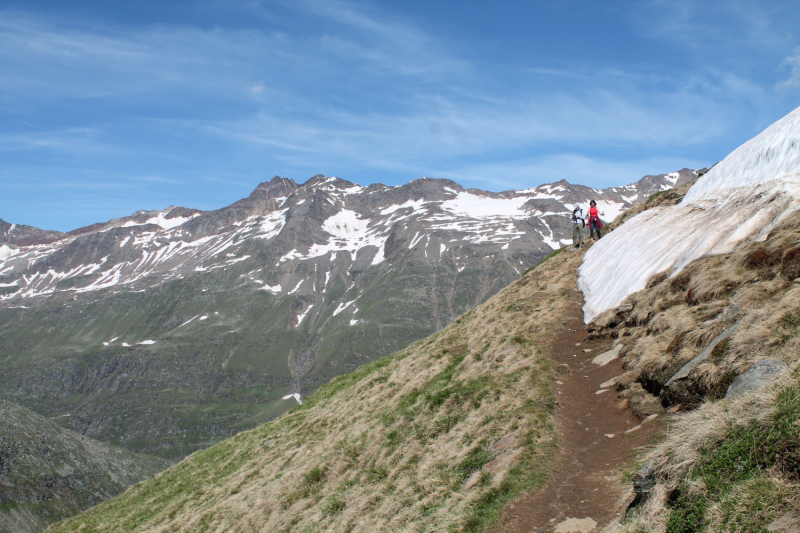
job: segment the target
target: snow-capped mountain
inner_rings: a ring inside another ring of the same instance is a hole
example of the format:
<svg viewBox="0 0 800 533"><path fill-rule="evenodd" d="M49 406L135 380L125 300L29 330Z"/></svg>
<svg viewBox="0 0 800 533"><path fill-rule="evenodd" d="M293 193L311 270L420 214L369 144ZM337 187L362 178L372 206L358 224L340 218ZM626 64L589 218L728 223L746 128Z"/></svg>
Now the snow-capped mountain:
<svg viewBox="0 0 800 533"><path fill-rule="evenodd" d="M112 287L138 289L196 272L222 269L251 257L240 252L257 241L264 245L275 243L287 250L274 266L325 257L334 262L338 253L349 252L351 261L368 256L370 266L386 260L387 242L407 232L408 248L442 256L446 250L470 244L492 244L503 250L543 253L570 242L563 223L573 204L586 204L594 198L607 219L612 221L621 211L659 191L696 176L686 169L666 175L645 177L637 184L603 190L571 185L564 181L519 191L492 193L473 189L465 190L454 182L422 178L402 187L389 187L377 184L365 188L338 178L315 177L303 185L279 177L259 185L249 197L219 211L205 212L173 206L161 211L139 211L133 215L75 230L67 234L0 222L0 279L4 280L1 301L62 293L87 293ZM282 284L270 285L263 275L252 278L276 295L290 292ZM286 237L300 231L307 234L288 250ZM72 249L89 245L91 258L71 254ZM524 261L511 260L508 266L517 272ZM276 276L286 283L286 274ZM64 280L76 281L65 287ZM452 258L459 264L458 252ZM412 227L415 235L408 239Z"/></svg>
<svg viewBox="0 0 800 533"><path fill-rule="evenodd" d="M175 457L283 411L321 383L433 333L501 289L556 248L571 243L570 208L594 198L607 220L654 193L698 176L686 169L666 175L647 176L634 185L601 190L559 182L524 190L496 193L464 188L452 181L422 178L396 188L377 184L363 187L339 178L318 175L303 184L277 177L259 185L250 196L222 209L205 212L180 207L145 211L63 234L0 222L0 389L2 396L48 416L62 415L69 428L135 449Z"/></svg>
<svg viewBox="0 0 800 533"><path fill-rule="evenodd" d="M703 256L728 253L745 240L764 241L773 227L800 207L800 108L798 108L734 151L700 178L692 187L678 206L656 208L640 213L587 252L580 271L579 284L586 298L584 312L587 323L604 310L618 306L628 295L642 289L653 274L669 270L674 277L690 262Z"/></svg>

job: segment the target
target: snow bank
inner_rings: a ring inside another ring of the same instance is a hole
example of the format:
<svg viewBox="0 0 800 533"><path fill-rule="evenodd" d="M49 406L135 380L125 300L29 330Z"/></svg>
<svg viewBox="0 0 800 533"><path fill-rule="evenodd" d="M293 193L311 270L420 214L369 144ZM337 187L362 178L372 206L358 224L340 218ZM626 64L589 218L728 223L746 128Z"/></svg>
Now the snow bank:
<svg viewBox="0 0 800 533"><path fill-rule="evenodd" d="M704 198L715 198L728 189L756 184L764 181L775 180L800 182L800 106L792 112L740 147L714 167L695 184L683 200L682 206Z"/></svg>
<svg viewBox="0 0 800 533"><path fill-rule="evenodd" d="M690 190L680 205L644 211L598 242L587 252L579 272L578 284L585 297L584 318L587 323L603 311L617 306L630 294L644 288L647 281L653 274L671 269L673 276L693 260L708 255L728 253L744 240L764 240L771 229L787 215L800 208L800 107L732 153L699 180Z"/></svg>

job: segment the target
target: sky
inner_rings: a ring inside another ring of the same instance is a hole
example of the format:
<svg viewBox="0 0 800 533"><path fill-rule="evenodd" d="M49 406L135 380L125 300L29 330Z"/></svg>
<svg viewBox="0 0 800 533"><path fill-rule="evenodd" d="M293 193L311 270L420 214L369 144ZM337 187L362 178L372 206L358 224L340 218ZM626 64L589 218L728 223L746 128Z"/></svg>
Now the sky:
<svg viewBox="0 0 800 533"><path fill-rule="evenodd" d="M302 182L319 173L363 184L399 185L423 176L451 179L464 186L496 191L525 188L562 179L598 188L631 183L646 175L711 165L800 104L800 14L795 1L626 1L326 0L71 1L3 0L0 4L0 218L9 222L65 231L143 210L178 205L206 210L220 208L248 195L260 183L276 175Z"/></svg>

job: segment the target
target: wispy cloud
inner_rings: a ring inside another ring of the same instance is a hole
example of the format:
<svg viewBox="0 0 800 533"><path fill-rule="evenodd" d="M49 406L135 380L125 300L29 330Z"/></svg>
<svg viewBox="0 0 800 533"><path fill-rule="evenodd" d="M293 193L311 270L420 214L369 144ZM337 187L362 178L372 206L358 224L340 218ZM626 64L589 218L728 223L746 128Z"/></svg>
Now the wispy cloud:
<svg viewBox="0 0 800 533"><path fill-rule="evenodd" d="M81 156L85 157L101 155L118 154L122 151L120 147L110 145L99 139L100 131L95 128L81 127L83 128L66 128L54 131L38 128L31 131L8 134L0 134L0 152L39 151L43 150L65 154L72 156ZM36 128L33 124L22 123L32 128Z"/></svg>
<svg viewBox="0 0 800 533"><path fill-rule="evenodd" d="M781 64L782 67L789 67L789 77L777 83L776 88L780 90L793 89L800 88L800 46L795 51L794 55L787 57Z"/></svg>

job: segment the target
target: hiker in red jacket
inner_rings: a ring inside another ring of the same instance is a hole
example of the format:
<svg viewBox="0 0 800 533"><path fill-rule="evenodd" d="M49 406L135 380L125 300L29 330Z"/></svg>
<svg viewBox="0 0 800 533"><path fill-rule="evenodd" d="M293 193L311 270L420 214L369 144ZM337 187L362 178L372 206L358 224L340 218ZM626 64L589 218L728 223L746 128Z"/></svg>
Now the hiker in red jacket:
<svg viewBox="0 0 800 533"><path fill-rule="evenodd" d="M602 236L601 231L603 224L599 217L600 216L604 215L604 213L599 213L595 201L591 200L590 204L589 215L590 238L594 239L594 232L597 231L598 241Z"/></svg>

